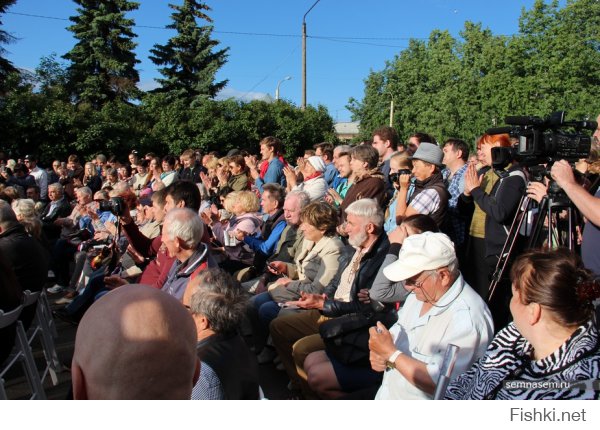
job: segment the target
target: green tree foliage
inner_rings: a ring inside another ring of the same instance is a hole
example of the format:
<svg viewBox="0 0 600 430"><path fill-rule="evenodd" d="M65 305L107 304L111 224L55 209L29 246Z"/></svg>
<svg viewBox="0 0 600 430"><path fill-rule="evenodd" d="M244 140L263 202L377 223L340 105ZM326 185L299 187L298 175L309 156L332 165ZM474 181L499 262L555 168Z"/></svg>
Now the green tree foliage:
<svg viewBox="0 0 600 430"><path fill-rule="evenodd" d="M158 93L167 93L169 102L176 99L185 99L189 105L195 102L200 98L214 98L219 91L227 85L227 80L215 82L216 73L226 62L228 48L217 50L218 41L211 39L213 26L199 26L196 19L201 19L212 25L212 19L205 13L211 10L206 4L195 0L184 0L182 6L168 4L175 12L171 15L173 22L166 27L176 30L177 34L164 45L155 45L151 52L150 60L162 68L158 69L164 78L157 80L162 85L153 92Z"/></svg>
<svg viewBox="0 0 600 430"><path fill-rule="evenodd" d="M132 32L133 20L125 18L125 13L136 10L140 4L125 0L74 0L79 6L77 10L79 14L69 18L74 24L68 27L78 41L70 52L63 56L72 63L68 66L69 88L76 102L88 104L95 110L101 110L104 105L113 100L126 101L137 98L139 94L136 85L139 81L139 76L135 66L138 62L133 51L137 44L132 39L137 36Z"/></svg>
<svg viewBox="0 0 600 430"><path fill-rule="evenodd" d="M4 58L6 51L3 45L10 44L13 40L13 36L7 32L1 29L2 21L0 21L0 91L3 91L4 84L7 79L9 74L16 71L16 70L11 62ZM0 16L6 12L8 8L16 2L16 0L0 0Z"/></svg>
<svg viewBox="0 0 600 430"><path fill-rule="evenodd" d="M146 148L156 148L163 153L168 152L178 154L188 148L200 148L206 151L217 150L220 154L234 148L245 149L251 152L257 152L259 140L268 135L278 136L284 143L285 155L293 158L304 150L321 141L335 141L332 119L325 108L308 106L304 112L290 103L282 101L271 103L263 101L242 102L231 99L222 101L199 99L191 110L184 100L177 100L171 103L164 104L165 94L154 94L145 99L143 108L153 119L147 135L143 138L141 145Z"/></svg>
<svg viewBox="0 0 600 430"><path fill-rule="evenodd" d="M70 63L61 63L54 54L42 58L34 74L21 71L9 74L6 80L6 92L0 95L0 133L3 149L13 154L37 153L43 163L75 153L87 158L100 152L124 157L131 149L146 152L179 154L187 148L200 148L224 153L233 148L244 148L258 153L258 141L268 135L276 135L284 141L286 156L293 157L300 154L302 150L322 141L335 141L332 119L324 107L309 107L304 111L284 100L273 103L261 101L243 102L232 100L217 101L212 98L227 82L214 82L215 74L226 58L226 50L211 53L217 43L210 39L211 27L197 27L195 19L200 18L210 21L204 13L208 8L200 3L187 1L175 10L173 28L179 31L162 52L173 52L173 61L185 60L180 70L174 63L163 70L162 91L146 94L139 104L129 103L136 94L137 73L134 68L132 21L124 18L124 13L136 9L138 4L121 0L76 0L80 7L71 27L79 42L65 57ZM171 75L164 70L182 73Z"/></svg>
<svg viewBox="0 0 600 430"><path fill-rule="evenodd" d="M380 71L371 71L365 81L365 93L361 102L351 98L348 105L354 120L361 121L361 139L368 139L372 130L389 121L389 103L392 97L395 103L394 125L403 138L416 131L430 132L440 141L453 137L460 137L472 142L489 127L503 124L506 115L530 115L545 116L554 111L566 109L569 118L594 117L600 112L600 100L597 96L600 86L600 2L593 0L570 0L561 8L556 0L547 3L542 0L537 0L531 10L524 10L519 21L519 33L513 36L496 36L477 23L466 22L458 40L452 37L445 31L433 30L427 42L411 40L407 49L401 52Z"/></svg>

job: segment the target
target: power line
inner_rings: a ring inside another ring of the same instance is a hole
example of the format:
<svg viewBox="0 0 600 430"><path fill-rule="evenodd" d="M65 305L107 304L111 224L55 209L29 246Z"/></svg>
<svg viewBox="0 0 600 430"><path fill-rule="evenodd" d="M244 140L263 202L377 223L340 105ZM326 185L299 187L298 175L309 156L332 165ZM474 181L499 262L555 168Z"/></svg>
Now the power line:
<svg viewBox="0 0 600 430"><path fill-rule="evenodd" d="M306 37L317 39L331 40L341 42L356 40L402 40L407 41L413 39L427 40L429 38L405 37L361 37L339 36L313 36L309 35ZM227 34L247 36L280 37L297 38L301 38L301 35L297 34L262 33L255 32L221 31L213 30L213 33L220 34ZM64 21L70 21L70 19L50 16L15 12L6 12L6 14L45 19ZM141 25L135 24L133 28L143 28L163 30L172 30L164 26L159 26ZM375 46L382 46L397 47L399 46L383 45L372 45Z"/></svg>
<svg viewBox="0 0 600 430"><path fill-rule="evenodd" d="M246 96L267 79L286 62L297 50L300 46L301 45L297 45L280 63L265 76L250 88L242 97L242 98Z"/></svg>
<svg viewBox="0 0 600 430"><path fill-rule="evenodd" d="M380 44L368 42L363 42L351 40L346 40L343 38L324 37L312 36L307 36L310 38L324 40L341 43L343 43L365 45L381 47L402 48L406 48L407 46L390 45Z"/></svg>

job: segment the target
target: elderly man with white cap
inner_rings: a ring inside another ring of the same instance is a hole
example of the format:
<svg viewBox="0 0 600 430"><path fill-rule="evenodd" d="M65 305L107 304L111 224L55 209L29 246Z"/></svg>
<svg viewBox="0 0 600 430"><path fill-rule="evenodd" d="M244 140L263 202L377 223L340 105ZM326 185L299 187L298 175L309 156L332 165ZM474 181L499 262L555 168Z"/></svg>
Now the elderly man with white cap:
<svg viewBox="0 0 600 430"><path fill-rule="evenodd" d="M298 166L303 176L303 182L299 183L295 171L288 166L283 169L286 178L288 191L302 191L308 194L311 201L319 201L327 194L328 186L323 174L326 168L325 163L321 157L317 156L312 156L305 160L299 157L298 162Z"/></svg>
<svg viewBox="0 0 600 430"><path fill-rule="evenodd" d="M443 151L437 144L422 142L411 158L413 164L412 175L414 179L414 191L407 201L408 191L411 183L409 175L401 175L399 180L400 186L396 205L396 224L400 225L403 219L411 215L420 214L431 216L438 226L442 226L446 216L449 194L444 183L441 171L443 156Z"/></svg>
<svg viewBox="0 0 600 430"><path fill-rule="evenodd" d="M434 393L444 355L449 344L457 345L459 349L452 377L466 371L485 351L488 344L493 337L493 323L489 309L481 298L464 280L459 271L453 243L445 234L427 232L405 238L397 261L384 268L383 272L386 277L395 282L404 281L405 288L411 293L400 310L397 323L388 331L383 325L371 328L369 345L372 368L377 371L385 371L382 384L377 393L376 399L430 399Z"/></svg>

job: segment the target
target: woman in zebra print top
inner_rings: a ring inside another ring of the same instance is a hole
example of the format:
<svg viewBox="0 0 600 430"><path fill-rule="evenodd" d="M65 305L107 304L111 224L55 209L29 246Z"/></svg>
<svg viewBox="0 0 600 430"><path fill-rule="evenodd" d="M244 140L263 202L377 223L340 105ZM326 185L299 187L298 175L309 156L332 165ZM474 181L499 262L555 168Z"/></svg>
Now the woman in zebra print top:
<svg viewBox="0 0 600 430"><path fill-rule="evenodd" d="M498 333L488 348L485 356L475 363L471 369L453 381L446 392L446 399L600 399L600 390L596 383L600 376L600 339L592 301L600 296L600 285L588 270L584 269L578 256L567 250L561 249L552 251L542 250L529 251L516 260L511 271L513 297L510 306L514 321Z"/></svg>

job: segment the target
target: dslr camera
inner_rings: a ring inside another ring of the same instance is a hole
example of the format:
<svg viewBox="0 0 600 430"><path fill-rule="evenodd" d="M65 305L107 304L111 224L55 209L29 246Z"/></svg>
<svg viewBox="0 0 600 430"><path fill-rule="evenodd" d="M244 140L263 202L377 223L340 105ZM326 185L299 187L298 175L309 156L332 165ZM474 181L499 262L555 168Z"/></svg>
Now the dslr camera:
<svg viewBox="0 0 600 430"><path fill-rule="evenodd" d="M410 169L400 169L399 171L395 173L391 173L389 176L390 181L393 183L399 183L399 179L400 175L406 174L410 175L412 173Z"/></svg>
<svg viewBox="0 0 600 430"><path fill-rule="evenodd" d="M112 213L116 216L120 216L124 214L125 203L122 197L113 197L108 200L100 202L99 205L99 210L104 212L108 211Z"/></svg>

